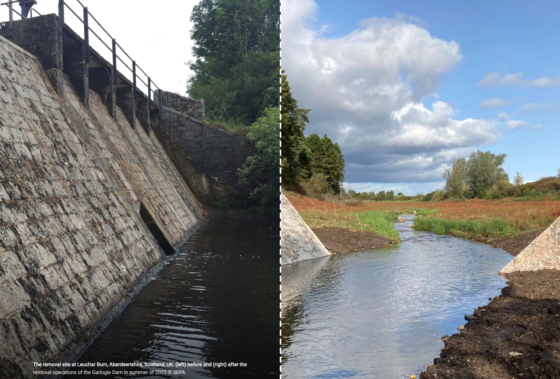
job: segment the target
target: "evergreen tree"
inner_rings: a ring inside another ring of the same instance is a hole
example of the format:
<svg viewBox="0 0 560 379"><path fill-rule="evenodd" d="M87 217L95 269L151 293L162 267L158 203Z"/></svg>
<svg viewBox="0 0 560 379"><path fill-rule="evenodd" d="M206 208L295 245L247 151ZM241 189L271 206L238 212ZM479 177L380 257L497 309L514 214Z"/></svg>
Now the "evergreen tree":
<svg viewBox="0 0 560 379"><path fill-rule="evenodd" d="M310 163L311 151L306 144L306 140L304 134L305 124L309 122L308 115L310 109L299 108L296 99L292 97L291 90L285 74L281 78L281 138L281 145L282 161L281 165L282 173L282 184L284 188L291 189L302 179L308 179L310 176Z"/></svg>
<svg viewBox="0 0 560 379"><path fill-rule="evenodd" d="M329 137L325 134L322 140L317 134L312 134L306 138L306 142L311 151L311 169L313 173L321 173L325 175L330 188L337 194L339 194L341 186L344 180L344 169L345 163L340 149L338 144L332 142Z"/></svg>

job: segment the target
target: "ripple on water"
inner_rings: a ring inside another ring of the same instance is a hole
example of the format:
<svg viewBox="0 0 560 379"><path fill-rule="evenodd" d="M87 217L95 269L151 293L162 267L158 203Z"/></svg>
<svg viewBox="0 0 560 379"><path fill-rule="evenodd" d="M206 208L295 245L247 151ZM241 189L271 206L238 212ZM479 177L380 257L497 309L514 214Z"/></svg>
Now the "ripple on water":
<svg viewBox="0 0 560 379"><path fill-rule="evenodd" d="M156 276L94 342L81 358L79 362L247 362L247 368L186 368L186 374L172 377L198 378L279 377L278 362L279 234L278 222L273 223L249 224L208 225L198 230L182 248L180 252L171 257ZM146 376L154 379L172 376Z"/></svg>
<svg viewBox="0 0 560 379"><path fill-rule="evenodd" d="M284 378L339 378L343 377L386 378L408 377L425 369L438 356L443 345L440 335L456 333L457 326L465 323L464 316L479 306L487 304L489 298L499 294L506 282L497 274L513 257L504 251L488 245L452 237L416 231L408 227L414 217L405 216L406 223L396 223L402 242L382 249L333 256L322 259L297 263L283 268L282 291L283 295L282 340L283 353L282 360Z"/></svg>

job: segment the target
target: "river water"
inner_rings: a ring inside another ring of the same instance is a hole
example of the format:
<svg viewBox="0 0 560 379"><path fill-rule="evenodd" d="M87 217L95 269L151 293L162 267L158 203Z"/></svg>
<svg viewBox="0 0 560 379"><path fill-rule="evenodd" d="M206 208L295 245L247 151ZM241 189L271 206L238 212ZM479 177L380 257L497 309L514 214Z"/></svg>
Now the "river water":
<svg viewBox="0 0 560 379"><path fill-rule="evenodd" d="M203 367L177 368L186 373L175 375L147 375L138 377L153 378L279 378L279 222L267 223L211 224L201 227L175 255L171 256L154 278L146 285L121 314L117 316L81 357L78 362L148 362L231 363L244 363L247 367Z"/></svg>
<svg viewBox="0 0 560 379"><path fill-rule="evenodd" d="M497 273L514 257L489 245L452 237L417 231L408 227L412 222L414 216L404 216L406 222L394 225L400 232L401 243L376 250L339 255L306 261L282 267L282 378L409 378L412 373L419 375L439 354L444 345L440 336L458 333L456 328L465 323L464 315L489 302L489 298L499 295L506 282Z"/></svg>

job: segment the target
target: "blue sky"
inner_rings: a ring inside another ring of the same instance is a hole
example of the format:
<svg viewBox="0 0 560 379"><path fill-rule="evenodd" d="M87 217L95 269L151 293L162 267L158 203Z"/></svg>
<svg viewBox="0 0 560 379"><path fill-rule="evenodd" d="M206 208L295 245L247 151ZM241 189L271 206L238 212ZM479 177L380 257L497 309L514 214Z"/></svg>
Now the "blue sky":
<svg viewBox="0 0 560 379"><path fill-rule="evenodd" d="M286 70L293 93L302 107L312 108L306 133L326 134L340 144L347 163L345 187L378 192L383 189L394 189L410 195L443 187L442 171L455 159L477 149L508 154L504 167L512 178L518 170L528 182L555 174L560 165L560 124L560 50L553 47L560 34L560 3L551 1L356 1L288 0L282 4L282 65ZM397 122L394 116L400 113L406 115ZM435 113L434 102L441 111ZM354 106L363 99L362 107Z"/></svg>

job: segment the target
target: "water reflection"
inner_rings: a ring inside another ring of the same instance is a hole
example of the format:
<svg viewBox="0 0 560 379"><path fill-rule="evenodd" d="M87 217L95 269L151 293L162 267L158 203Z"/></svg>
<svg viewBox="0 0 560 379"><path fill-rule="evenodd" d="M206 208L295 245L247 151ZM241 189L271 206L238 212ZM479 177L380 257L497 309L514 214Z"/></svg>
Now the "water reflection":
<svg viewBox="0 0 560 379"><path fill-rule="evenodd" d="M202 227L165 266L157 275L95 341L81 358L79 362L194 362L203 363L222 362L247 363L247 368L229 368L202 367L180 368L187 371L184 375L161 375L143 376L151 378L200 378L279 377L278 354L279 260L279 222L274 223L210 225Z"/></svg>
<svg viewBox="0 0 560 379"><path fill-rule="evenodd" d="M376 378L403 378L423 370L438 356L443 345L440 335L457 333L456 328L465 322L463 317L477 307L488 303L488 298L499 294L506 282L497 274L513 257L505 252L480 243L418 231L409 228L413 216L407 216L405 223L395 224L403 239L400 244L376 250L333 256L320 261L309 261L283 267L282 291L293 295L283 302L282 330L283 366L283 378L338 378L353 377ZM313 276L308 275L314 262L319 265Z"/></svg>

